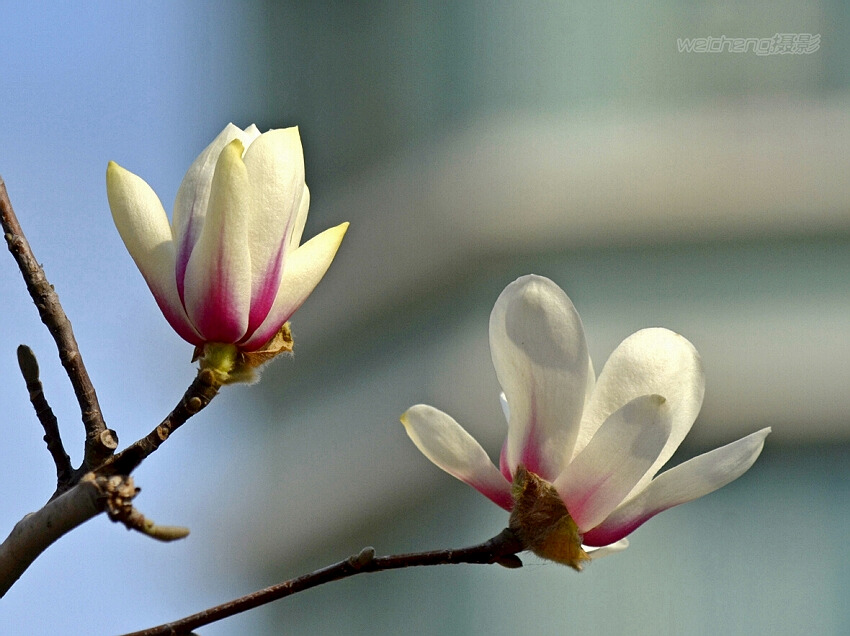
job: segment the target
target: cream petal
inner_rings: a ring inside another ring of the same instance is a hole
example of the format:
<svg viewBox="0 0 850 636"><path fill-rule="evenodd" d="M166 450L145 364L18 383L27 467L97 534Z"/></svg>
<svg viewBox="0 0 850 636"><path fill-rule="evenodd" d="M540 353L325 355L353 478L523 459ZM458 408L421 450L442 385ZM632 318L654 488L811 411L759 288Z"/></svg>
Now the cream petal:
<svg viewBox="0 0 850 636"><path fill-rule="evenodd" d="M577 312L566 294L551 280L538 276L531 275L520 278L506 287L496 302L490 317L490 347L496 374L510 406L510 419L507 443L507 460L512 474L519 463L550 482L562 469L565 448L570 450L574 444L584 403L588 369L588 354L582 325Z"/></svg>
<svg viewBox="0 0 850 636"><path fill-rule="evenodd" d="M235 343L242 338L247 329L250 305L251 273L250 255L247 246L251 209L251 199L247 171L241 157L243 144L237 139L226 146L219 156L213 180L208 210L201 233L187 265L185 278L184 301L189 318L207 342Z"/></svg>
<svg viewBox="0 0 850 636"><path fill-rule="evenodd" d="M585 409L589 403L590 398L595 388L596 382L596 376L592 361L588 356L588 366L587 379L585 391L584 401Z"/></svg>
<svg viewBox="0 0 850 636"><path fill-rule="evenodd" d="M243 137L241 138L246 148L257 138L262 134L255 124L252 124L246 128L242 131Z"/></svg>
<svg viewBox="0 0 850 636"><path fill-rule="evenodd" d="M255 332L249 335L241 345L242 349L249 351L259 349L270 340L312 292L324 276L334 258L348 227L347 222L324 231L288 255L285 260L283 273L275 301L265 320Z"/></svg>
<svg viewBox="0 0 850 636"><path fill-rule="evenodd" d="M273 258L279 247L292 233L296 225L305 187L303 151L297 127L268 131L253 142L246 150L244 160L251 183L253 202L249 241L253 260L257 261L258 274L265 269L263 264Z"/></svg>
<svg viewBox="0 0 850 636"><path fill-rule="evenodd" d="M202 341L188 320L178 295L174 277L175 249L171 231L166 214L157 195L144 180L113 162L109 162L107 170L107 195L114 222L129 252L146 281L166 319L182 338L196 345Z"/></svg>
<svg viewBox="0 0 850 636"><path fill-rule="evenodd" d="M656 514L677 505L691 501L710 493L738 478L750 468L762 451L765 439L771 429L765 428L735 442L698 456L663 473L650 482L647 488L617 508L603 523L584 534L584 542L590 545L605 545L623 538Z"/></svg>
<svg viewBox="0 0 850 636"><path fill-rule="evenodd" d="M200 233L208 207L213 177L218 159L223 149L235 139L240 139L246 148L260 133L253 125L244 132L230 122L225 128L198 156L191 165L183 179L176 195L172 224L178 249L178 279L182 281L186 265Z"/></svg>
<svg viewBox="0 0 850 636"><path fill-rule="evenodd" d="M589 530L603 521L623 500L654 462L671 433L671 412L662 396L650 395L636 398L612 414L599 428L593 438L555 480L554 485L580 531Z"/></svg>
<svg viewBox="0 0 850 636"><path fill-rule="evenodd" d="M300 244L308 213L310 201L310 194L309 189L305 184L296 216L292 225L292 231L289 236L287 249L291 251L297 248Z"/></svg>
<svg viewBox="0 0 850 636"><path fill-rule="evenodd" d="M250 334L263 322L274 302L279 285L290 236L297 221L304 190L304 167L303 154L298 129L294 128L271 130L257 138L244 152L244 160L251 185L252 202L247 244L251 257L251 309L248 328Z"/></svg>
<svg viewBox="0 0 850 636"><path fill-rule="evenodd" d="M423 454L436 465L448 473L473 487L498 505L510 511L513 505L510 484L500 473L478 442L452 418L443 412L430 406L421 404L412 407L402 415L401 420L409 437Z"/></svg>
<svg viewBox="0 0 850 636"><path fill-rule="evenodd" d="M660 455L642 480L637 483L631 494L641 490L673 454L689 431L701 408L705 384L702 362L693 345L682 336L664 328L652 328L639 331L622 342L612 354L599 376L584 415L574 455L585 446L602 423L612 413L636 397L643 395L656 394L664 397L672 414L672 433Z"/></svg>

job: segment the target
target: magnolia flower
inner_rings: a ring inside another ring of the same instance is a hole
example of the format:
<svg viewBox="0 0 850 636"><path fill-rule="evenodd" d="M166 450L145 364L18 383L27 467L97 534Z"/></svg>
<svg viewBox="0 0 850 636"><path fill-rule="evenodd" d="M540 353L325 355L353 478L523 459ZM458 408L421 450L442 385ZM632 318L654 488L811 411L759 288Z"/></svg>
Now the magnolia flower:
<svg viewBox="0 0 850 636"><path fill-rule="evenodd" d="M309 191L305 184L303 155L298 128L278 129L261 134L254 124L243 131L230 123L191 165L177 193L171 224L158 197L145 181L111 161L107 170L107 194L116 227L167 320L180 336L200 349L210 344L227 345L227 351L252 352L264 349L324 276L344 236L348 222L329 229L299 247L309 207Z"/></svg>
<svg viewBox="0 0 850 636"><path fill-rule="evenodd" d="M481 446L452 417L428 405L414 405L401 418L409 437L430 461L474 488L511 513L510 526L526 546L538 555L580 569L585 560L627 547L626 536L659 512L710 493L742 475L760 455L769 427L656 475L687 435L700 409L705 391L702 364L694 347L684 337L663 328L644 329L627 338L611 356L597 379L590 361L580 318L566 294L553 281L531 274L511 283L500 295L492 311L489 329L492 360L503 392L502 403L508 423L508 432L497 469Z"/></svg>

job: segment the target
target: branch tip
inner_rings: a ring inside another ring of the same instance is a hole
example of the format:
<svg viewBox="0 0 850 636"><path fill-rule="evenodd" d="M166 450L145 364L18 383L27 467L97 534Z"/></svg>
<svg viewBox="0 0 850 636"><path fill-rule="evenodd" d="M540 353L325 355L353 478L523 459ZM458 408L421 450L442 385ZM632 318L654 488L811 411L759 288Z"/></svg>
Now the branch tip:
<svg viewBox="0 0 850 636"><path fill-rule="evenodd" d="M17 356L20 370L25 381L26 387L37 418L41 424L44 431L43 439L52 458L56 469L57 479L57 486L52 499L59 495L72 485L74 474L70 459L64 448L58 426L57 419L50 406L43 392L43 386L39 377L39 366L35 355L31 348L22 344L17 349Z"/></svg>
<svg viewBox="0 0 850 636"><path fill-rule="evenodd" d="M114 451L118 446L118 437L117 432L111 429L106 429L100 432L99 439L100 445L105 449L109 451Z"/></svg>
<svg viewBox="0 0 850 636"><path fill-rule="evenodd" d="M26 345L22 344L17 347L17 356L19 367L24 378L27 383L38 381L40 372L38 363L35 355L31 348Z"/></svg>
<svg viewBox="0 0 850 636"><path fill-rule="evenodd" d="M144 534L162 542L169 542L186 538L190 533L190 529L182 526L158 525L149 519L145 519L144 526L139 530Z"/></svg>
<svg viewBox="0 0 850 636"><path fill-rule="evenodd" d="M134 530L160 541L168 542L184 538L190 534L189 528L178 526L159 525L147 518L132 505L132 501L141 490L134 485L133 477L120 475L115 475L108 477L99 476L94 478L100 488L108 517L114 522L119 522L126 526L128 530Z"/></svg>

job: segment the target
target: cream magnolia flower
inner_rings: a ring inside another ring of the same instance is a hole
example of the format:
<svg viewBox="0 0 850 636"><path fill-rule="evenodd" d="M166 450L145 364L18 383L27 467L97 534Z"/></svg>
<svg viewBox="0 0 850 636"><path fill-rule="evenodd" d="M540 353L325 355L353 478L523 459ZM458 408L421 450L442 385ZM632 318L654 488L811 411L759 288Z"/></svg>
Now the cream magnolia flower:
<svg viewBox="0 0 850 636"><path fill-rule="evenodd" d="M700 409L704 392L704 374L698 353L687 339L664 328L644 329L627 338L612 354L597 380L590 361L580 318L566 294L553 281L534 275L519 278L503 291L490 314L490 347L496 373L503 390L503 405L508 422L508 433L497 469L481 446L450 416L428 405L413 406L401 418L409 436L428 459L512 513L510 526L536 554L580 569L583 561L627 546L626 536L659 512L710 493L742 475L760 455L769 427L656 475L687 435Z"/></svg>
<svg viewBox="0 0 850 636"><path fill-rule="evenodd" d="M305 184L303 153L297 128L277 129L261 134L254 124L243 131L230 123L191 165L178 191L171 224L155 192L140 178L111 161L107 170L107 193L115 224L167 320L182 338L201 348L208 343L233 344L240 353L263 349L310 294L328 270L349 223L329 229L299 247L309 207L309 191Z"/></svg>

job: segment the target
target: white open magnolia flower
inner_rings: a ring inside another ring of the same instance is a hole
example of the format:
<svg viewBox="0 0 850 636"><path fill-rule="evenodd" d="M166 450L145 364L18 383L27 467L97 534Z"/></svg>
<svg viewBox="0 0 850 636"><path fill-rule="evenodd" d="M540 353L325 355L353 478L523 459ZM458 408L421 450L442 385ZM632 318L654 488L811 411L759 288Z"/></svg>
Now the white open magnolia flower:
<svg viewBox="0 0 850 636"><path fill-rule="evenodd" d="M644 329L630 336L614 351L597 379L590 361L581 321L571 301L555 282L532 274L507 285L492 310L489 326L491 355L503 391L502 402L508 422L508 432L497 469L481 446L452 417L428 405L414 405L401 418L410 438L429 460L511 512L510 526L529 549L540 556L581 569L582 561L627 547L626 536L659 512L708 494L741 476L760 455L769 427L656 475L684 439L700 410L704 393L704 374L698 353L686 338L663 328Z"/></svg>
<svg viewBox="0 0 850 636"><path fill-rule="evenodd" d="M348 222L325 231L299 247L309 207L309 192L305 183L303 154L298 128L278 129L261 134L254 124L243 131L230 123L191 165L177 193L171 224L158 197L145 181L111 161L107 170L107 194L116 227L169 323L182 338L202 349L209 343L231 345L229 351L252 352L263 349L319 283L333 259L347 229Z"/></svg>

